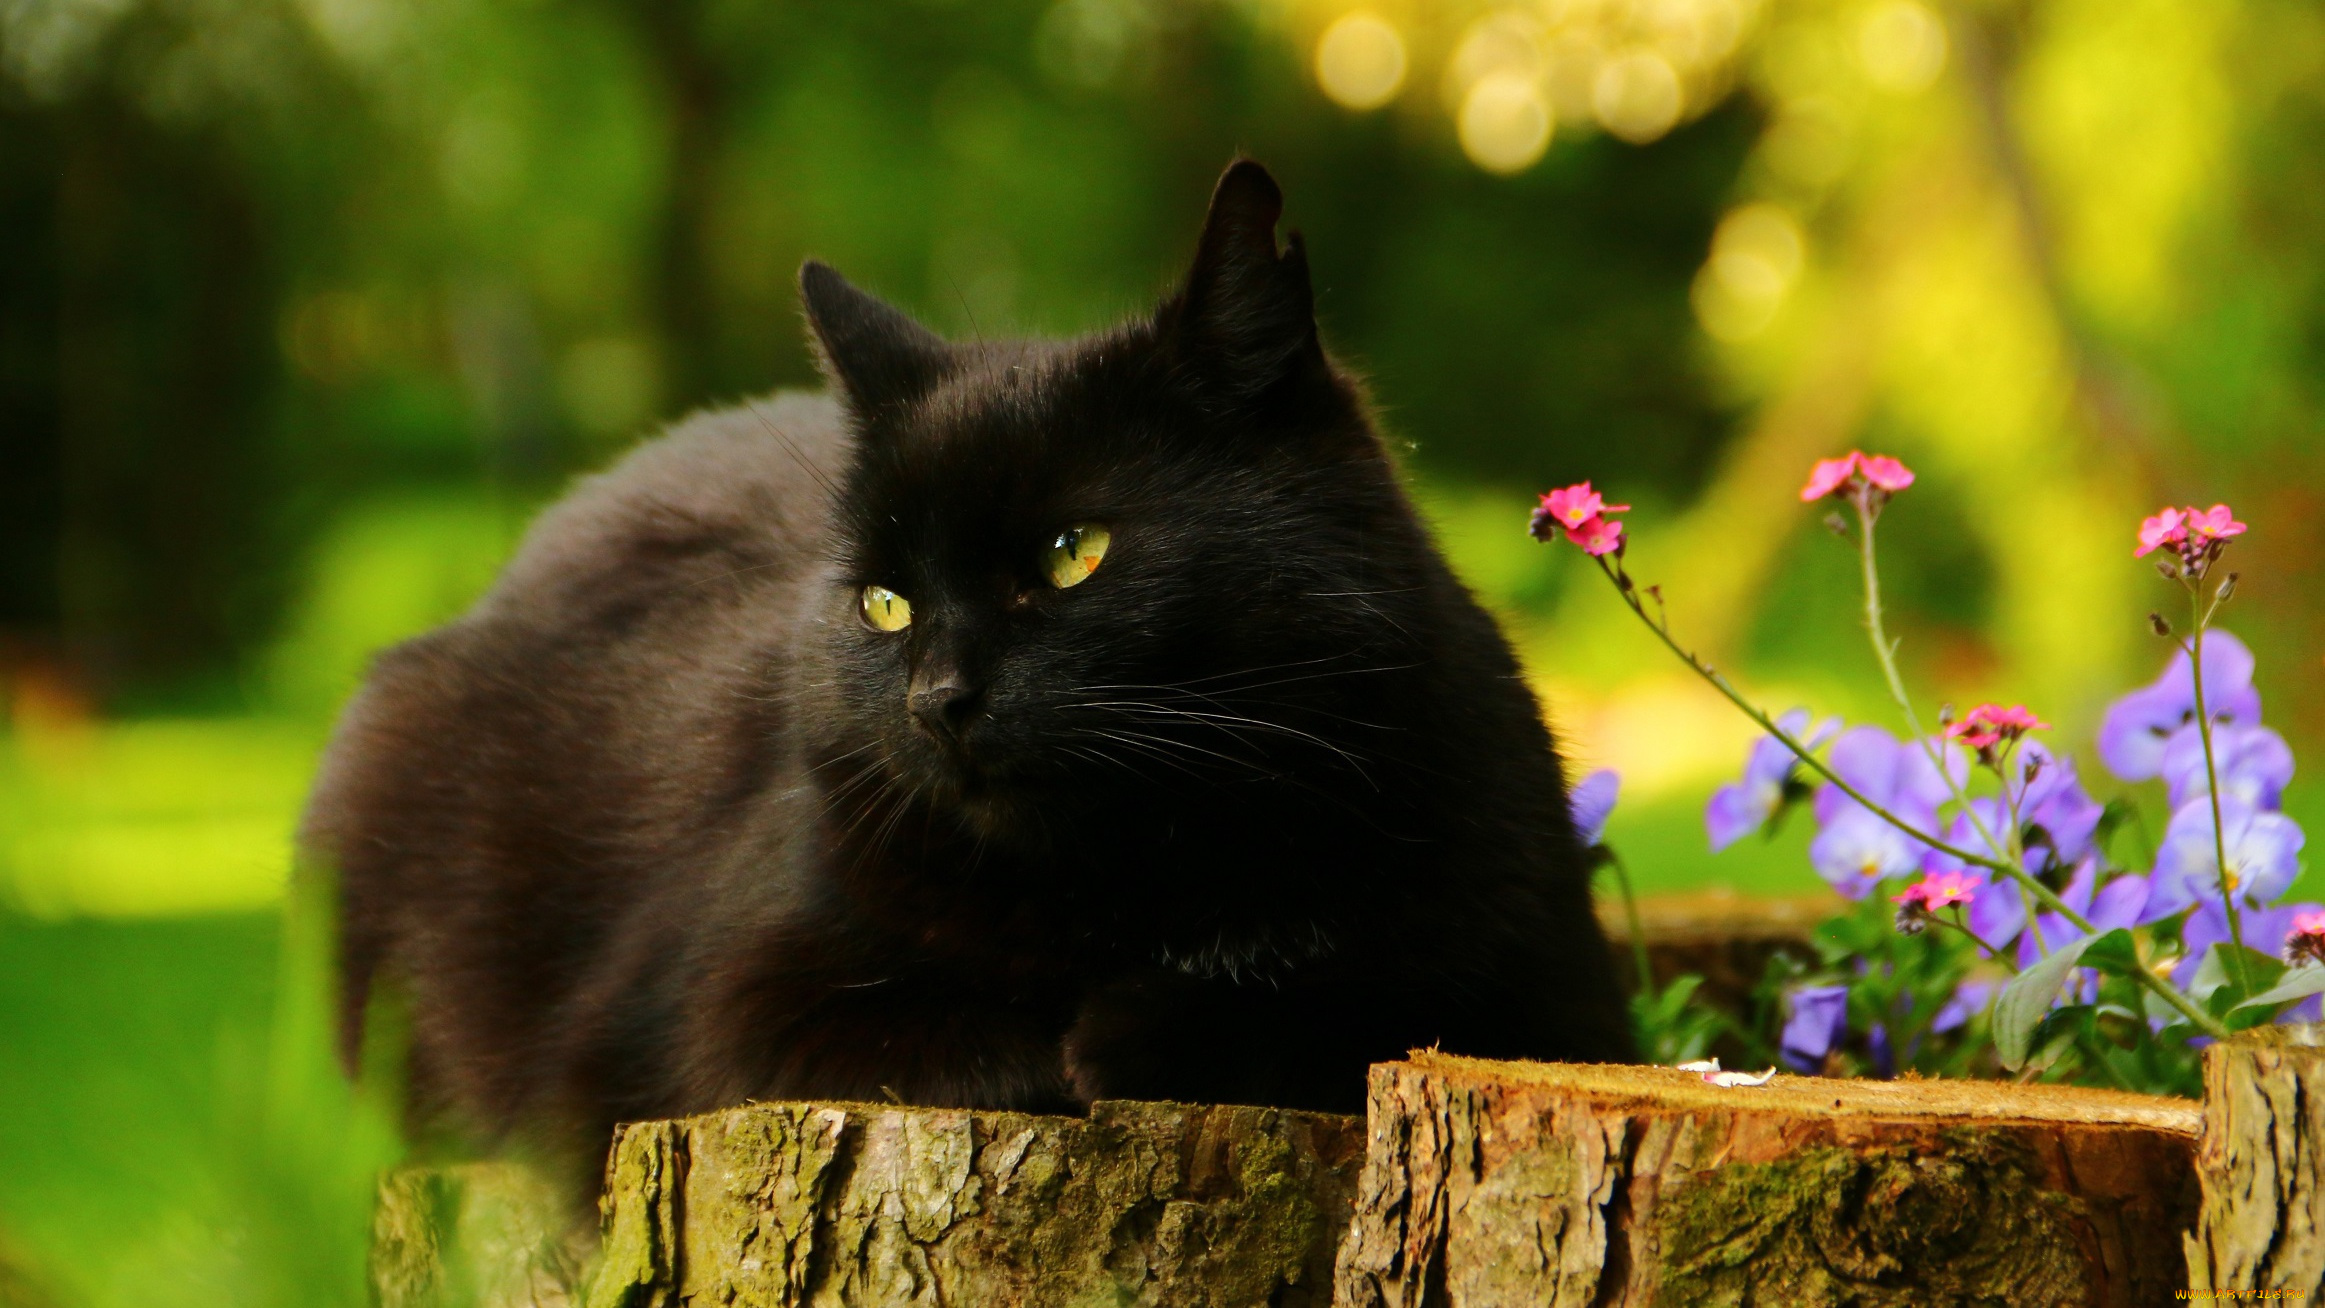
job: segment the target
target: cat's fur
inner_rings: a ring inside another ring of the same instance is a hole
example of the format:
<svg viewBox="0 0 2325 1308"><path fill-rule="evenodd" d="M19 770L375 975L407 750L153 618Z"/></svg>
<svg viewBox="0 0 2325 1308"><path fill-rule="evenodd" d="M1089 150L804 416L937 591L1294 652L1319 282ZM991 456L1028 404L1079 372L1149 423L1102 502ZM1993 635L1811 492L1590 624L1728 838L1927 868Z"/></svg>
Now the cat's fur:
<svg viewBox="0 0 2325 1308"><path fill-rule="evenodd" d="M340 878L345 1046L354 1057L374 981L392 982L409 1003L412 1078L421 1103L491 1132L540 1126L598 1143L611 1122L788 1096L1060 1110L1103 1095L1358 1109L1367 1065L1429 1044L1472 1055L1617 1061L1632 1049L1552 743L1507 645L1426 538L1352 384L1320 349L1300 238L1278 250L1276 184L1248 161L1222 177L1187 281L1151 318L1081 341L947 344L817 263L802 270L802 296L836 399L800 394L689 419L545 513L493 590L463 619L384 654L332 743L304 831L307 850ZM1040 550L1073 522L1109 524L1113 548L1090 580L1064 591L1042 580ZM867 582L905 594L916 618L904 633L873 632L857 612Z"/></svg>

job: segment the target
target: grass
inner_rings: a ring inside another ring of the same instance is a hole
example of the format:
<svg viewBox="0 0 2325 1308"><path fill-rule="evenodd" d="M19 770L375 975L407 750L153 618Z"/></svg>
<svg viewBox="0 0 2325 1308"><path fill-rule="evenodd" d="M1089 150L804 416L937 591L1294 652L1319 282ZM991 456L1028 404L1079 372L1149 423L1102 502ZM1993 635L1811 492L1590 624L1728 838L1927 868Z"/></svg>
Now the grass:
<svg viewBox="0 0 2325 1308"><path fill-rule="evenodd" d="M321 1006L320 952L277 911L161 919L36 921L11 912L0 919L0 1218L0 1241L31 1281L59 1302L101 1308L361 1304L362 1268L373 1175L396 1151L383 1114L354 1095L328 1061Z"/></svg>

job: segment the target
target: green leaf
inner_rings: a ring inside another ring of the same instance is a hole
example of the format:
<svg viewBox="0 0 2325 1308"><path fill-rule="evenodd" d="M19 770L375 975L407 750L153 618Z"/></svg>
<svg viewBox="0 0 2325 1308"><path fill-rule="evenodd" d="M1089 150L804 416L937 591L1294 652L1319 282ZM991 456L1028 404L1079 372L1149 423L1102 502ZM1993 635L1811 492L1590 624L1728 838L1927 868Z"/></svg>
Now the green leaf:
<svg viewBox="0 0 2325 1308"><path fill-rule="evenodd" d="M2255 1008L2273 1008L2278 1005L2325 992L2325 966L2313 964L2291 969L2277 985L2238 1004L2233 1011Z"/></svg>
<svg viewBox="0 0 2325 1308"><path fill-rule="evenodd" d="M2115 851L2117 835L2127 830L2141 834L2145 844L2145 834L2137 806L2126 799L2119 798L2106 802L2095 828L2093 840L2102 850ZM2152 848L2142 849L2139 856L2128 860L2118 857L2113 861L2122 866L2146 866L2154 861Z"/></svg>
<svg viewBox="0 0 2325 1308"><path fill-rule="evenodd" d="M2007 984L1996 1001L1992 1027L1996 1050L2005 1068L2015 1072L2026 1064L2036 1031L2084 951L2098 938L2086 936L2061 946L2027 968Z"/></svg>
<svg viewBox="0 0 2325 1308"><path fill-rule="evenodd" d="M2081 965L2095 968L2111 975L2126 976L2139 968L2137 950L2130 932L2126 929L2118 928L2106 932L2091 940L2084 950Z"/></svg>
<svg viewBox="0 0 2325 1308"><path fill-rule="evenodd" d="M2237 983L2237 969L2232 961L2231 945L2222 941L2211 948L2200 963L2190 990L2214 1016L2225 1016L2252 995L2276 983L2284 970L2282 962L2247 948L2242 951L2243 971L2253 979L2252 989L2248 992Z"/></svg>
<svg viewBox="0 0 2325 1308"><path fill-rule="evenodd" d="M2062 1057L2074 1049L2078 1040L2092 1033L2093 1009L2082 1005L2066 1005L2051 1011L2037 1027L2025 1065L2038 1071L2047 1071Z"/></svg>
<svg viewBox="0 0 2325 1308"><path fill-rule="evenodd" d="M2148 1019L2162 1023L2166 1026L2187 1023L2187 1017L2160 995L2152 991L2143 991L2141 998L2142 1013Z"/></svg>

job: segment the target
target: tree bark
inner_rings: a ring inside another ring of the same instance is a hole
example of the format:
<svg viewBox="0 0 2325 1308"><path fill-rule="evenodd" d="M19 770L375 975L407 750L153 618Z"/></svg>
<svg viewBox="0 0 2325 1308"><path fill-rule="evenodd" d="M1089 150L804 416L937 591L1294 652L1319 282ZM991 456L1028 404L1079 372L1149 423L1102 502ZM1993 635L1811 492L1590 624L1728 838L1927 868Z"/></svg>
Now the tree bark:
<svg viewBox="0 0 2325 1308"><path fill-rule="evenodd" d="M860 1105L774 1104L620 1129L609 1162L601 1249L586 1275L541 1223L478 1212L479 1170L411 1170L384 1184L373 1267L381 1308L432 1308L464 1292L494 1308L669 1308L696 1303L772 1308L799 1305L1124 1305L1321 1308L1329 1297L1333 1252L1347 1220L1364 1147L1357 1119L1259 1108L1100 1102L1088 1119Z"/></svg>
<svg viewBox="0 0 2325 1308"><path fill-rule="evenodd" d="M1781 1076L1766 1086L1721 1088L1674 1069L1494 1063L1428 1054L1372 1069L1369 1150L1353 1220L1338 1255L1335 1304L1343 1308L1744 1304L1821 1305L2129 1305L2168 1301L2185 1282L2178 1238L2195 1216L2194 1148L2201 1109L2192 1102L2086 1090L1940 1081L1874 1082Z"/></svg>
<svg viewBox="0 0 2325 1308"><path fill-rule="evenodd" d="M2262 1027L2205 1050L2206 1096L2198 1168L2202 1199L2199 1223L2185 1243L2191 1288L2203 1292L2285 1292L2271 1297L2312 1298L2325 1292L2325 1046L2325 1026Z"/></svg>

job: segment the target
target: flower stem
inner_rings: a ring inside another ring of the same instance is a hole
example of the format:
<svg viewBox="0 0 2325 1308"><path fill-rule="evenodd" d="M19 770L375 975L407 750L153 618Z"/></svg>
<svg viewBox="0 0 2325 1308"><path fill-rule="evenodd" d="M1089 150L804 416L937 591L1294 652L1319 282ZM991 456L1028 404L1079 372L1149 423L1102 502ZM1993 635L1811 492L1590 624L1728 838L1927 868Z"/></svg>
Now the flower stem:
<svg viewBox="0 0 2325 1308"><path fill-rule="evenodd" d="M2001 964L2014 974L2020 970L2015 961L1997 947L1989 944L1967 927L1962 910L1957 906L1954 919L1934 916L1930 919L1941 926L1957 931L1972 942L1992 960Z"/></svg>
<svg viewBox="0 0 2325 1308"><path fill-rule="evenodd" d="M1596 559L1624 602L1674 655L1804 764L1848 797L1914 840L1964 862L1997 872L2013 880L2034 900L2086 933L2097 934L2097 928L2044 884L2014 864L1962 849L1919 829L1869 798L1831 769L1805 745L1744 696L1723 675L1677 643L1667 626L1649 615L1637 597L1636 588L1612 556L1601 555ZM2223 1040L2232 1033L2173 984L2141 969L2134 969L2136 981L2160 997L2206 1035Z"/></svg>
<svg viewBox="0 0 2325 1308"><path fill-rule="evenodd" d="M1944 781L1952 797L1994 857L2017 861L2015 822L2008 847L1996 837L1970 802L1962 784L1954 778L1939 748L1923 730L1895 660L1895 646L1886 636L1877 566L1874 528L1878 513L1869 487L1854 497L1860 524L1859 551L1867 628L1876 657L1892 697L1901 712L1912 737Z"/></svg>
<svg viewBox="0 0 2325 1308"><path fill-rule="evenodd" d="M1614 872L1625 912L1636 972L1638 989L1651 1003L1658 997L1659 991L1654 981L1649 954L1644 937L1643 923L1634 889L1626 867L1619 855L1610 848L1605 851L1608 865Z"/></svg>
<svg viewBox="0 0 2325 1308"><path fill-rule="evenodd" d="M2203 580L2200 576L2190 583L2191 609L2194 629L2191 641L2191 665L2196 717L2205 759L2209 804L2214 826L2214 840L2219 887L2232 945L2230 960L2239 985L2248 995L2252 990L2232 875L2225 852L2225 833L2210 717L2204 694L2203 669L2203 637L2211 614L2203 602Z"/></svg>

